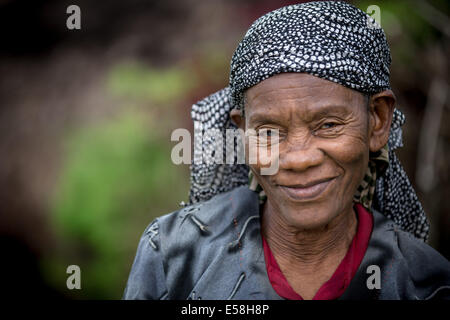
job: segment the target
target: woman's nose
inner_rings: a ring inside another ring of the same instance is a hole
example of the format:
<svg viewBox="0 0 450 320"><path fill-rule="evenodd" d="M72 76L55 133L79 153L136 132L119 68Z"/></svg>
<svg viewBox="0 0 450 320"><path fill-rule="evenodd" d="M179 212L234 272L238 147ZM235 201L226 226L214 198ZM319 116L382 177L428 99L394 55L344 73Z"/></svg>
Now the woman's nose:
<svg viewBox="0 0 450 320"><path fill-rule="evenodd" d="M303 171L308 169L308 168L317 166L321 164L324 158L324 153L319 149L313 146L306 146L301 147L297 146L293 146L285 151L280 153L280 159L279 168L284 170Z"/></svg>

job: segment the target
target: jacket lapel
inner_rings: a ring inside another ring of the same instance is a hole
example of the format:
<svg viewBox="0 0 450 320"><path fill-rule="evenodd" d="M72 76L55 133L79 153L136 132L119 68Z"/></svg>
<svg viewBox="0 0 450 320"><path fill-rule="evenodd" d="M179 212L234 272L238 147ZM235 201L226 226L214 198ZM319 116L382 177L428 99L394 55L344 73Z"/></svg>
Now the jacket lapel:
<svg viewBox="0 0 450 320"><path fill-rule="evenodd" d="M267 275L262 244L260 225L259 212L259 206L258 195L253 191L244 189L241 196L246 198L245 205L235 208L234 220L237 232L234 241L235 246L224 240L219 253L203 274L189 294L189 299L204 299L215 300L238 299L258 299L262 300L266 299L271 300L281 299L273 289Z"/></svg>

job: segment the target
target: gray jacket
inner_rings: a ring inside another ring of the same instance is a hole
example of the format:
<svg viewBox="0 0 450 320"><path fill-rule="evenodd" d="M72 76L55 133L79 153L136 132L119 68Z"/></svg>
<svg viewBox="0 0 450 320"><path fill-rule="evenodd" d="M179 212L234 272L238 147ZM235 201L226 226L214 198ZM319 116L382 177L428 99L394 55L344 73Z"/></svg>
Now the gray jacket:
<svg viewBox="0 0 450 320"><path fill-rule="evenodd" d="M272 288L267 274L260 230L258 194L244 186L216 196L208 201L190 206L158 218L147 227L141 238L123 297L125 299L210 299L214 300L237 299L282 299ZM435 250L412 235L399 229L395 224L377 211L373 211L374 226L368 248L356 274L345 292L339 299L406 299L411 300L434 299L450 299L450 263ZM380 283L374 287L368 286L369 278L373 273L372 265L379 266Z"/></svg>

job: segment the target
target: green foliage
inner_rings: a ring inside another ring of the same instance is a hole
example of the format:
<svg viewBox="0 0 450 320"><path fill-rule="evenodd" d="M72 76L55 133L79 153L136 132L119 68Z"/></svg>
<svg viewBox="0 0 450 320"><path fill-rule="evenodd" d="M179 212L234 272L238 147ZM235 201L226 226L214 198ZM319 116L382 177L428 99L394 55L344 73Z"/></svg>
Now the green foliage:
<svg viewBox="0 0 450 320"><path fill-rule="evenodd" d="M53 216L56 230L59 230L60 250L59 262L54 260L49 270L65 270L68 264L78 264L82 271L82 288L77 297L86 298L120 298L123 290L140 235L148 223L157 216L175 210L179 201L186 199L189 181L185 170L172 164L170 157L171 142L160 135L156 127L149 128L144 115L134 112L126 112L109 121L77 131L68 139L66 156L53 206ZM63 279L55 279L59 286L64 287L66 274L58 273Z"/></svg>
<svg viewBox="0 0 450 320"><path fill-rule="evenodd" d="M175 66L167 69L155 69L136 62L120 64L113 68L109 76L107 85L111 92L116 95L122 97L150 101L159 104L166 104L178 100L190 90L194 86L196 81L192 77L192 73L188 70L184 68Z"/></svg>
<svg viewBox="0 0 450 320"><path fill-rule="evenodd" d="M42 268L48 279L57 289L75 299L116 299L122 296L140 236L148 224L158 216L179 209L178 203L182 200L187 200L189 185L188 166L175 166L170 159L173 144L168 133L183 119L177 119L176 106L202 83L202 87L223 82L228 68L228 62L221 50L212 46L202 51L197 62L190 61L167 68L154 68L137 61L115 64L106 75L106 93L120 106L109 118L97 120L87 127L79 127L68 136L63 138L65 149L59 180L51 205L52 222L58 249L42 261ZM66 287L66 267L72 263L81 267L81 290L68 291Z"/></svg>

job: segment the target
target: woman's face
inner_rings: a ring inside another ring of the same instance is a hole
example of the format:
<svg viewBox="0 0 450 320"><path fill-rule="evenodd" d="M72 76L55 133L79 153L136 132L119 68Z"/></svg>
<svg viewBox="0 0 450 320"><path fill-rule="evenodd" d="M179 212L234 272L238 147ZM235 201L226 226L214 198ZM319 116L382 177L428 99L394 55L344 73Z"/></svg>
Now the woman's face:
<svg viewBox="0 0 450 320"><path fill-rule="evenodd" d="M267 146L278 144L279 154L278 171L272 175L261 175L261 168L267 167L267 162L261 163L260 156L250 167L268 196L268 203L288 225L302 229L311 229L326 225L341 213L351 210L353 203L353 197L363 177L368 165L370 125L367 101L363 94L332 82L305 73L282 73L259 83L246 91L245 114L245 130L252 129L261 136L270 136L272 130L278 130L279 135L278 139L271 138ZM248 135L245 140L247 156L250 148L258 148L258 136Z"/></svg>

